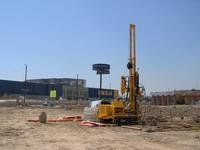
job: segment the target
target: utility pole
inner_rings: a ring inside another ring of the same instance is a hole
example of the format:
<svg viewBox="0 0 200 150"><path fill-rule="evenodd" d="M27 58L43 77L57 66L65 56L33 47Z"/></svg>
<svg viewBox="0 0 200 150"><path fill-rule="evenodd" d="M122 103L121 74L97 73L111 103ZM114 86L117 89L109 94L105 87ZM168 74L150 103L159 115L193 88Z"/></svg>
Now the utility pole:
<svg viewBox="0 0 200 150"><path fill-rule="evenodd" d="M28 67L26 63L25 65L25 74L24 87L24 106L25 104L26 98L27 84L27 69Z"/></svg>
<svg viewBox="0 0 200 150"><path fill-rule="evenodd" d="M101 100L102 96L102 74L100 74L100 96L99 94Z"/></svg>
<svg viewBox="0 0 200 150"><path fill-rule="evenodd" d="M79 103L79 83L78 85L79 80L78 77L78 73L77 75L77 106Z"/></svg>

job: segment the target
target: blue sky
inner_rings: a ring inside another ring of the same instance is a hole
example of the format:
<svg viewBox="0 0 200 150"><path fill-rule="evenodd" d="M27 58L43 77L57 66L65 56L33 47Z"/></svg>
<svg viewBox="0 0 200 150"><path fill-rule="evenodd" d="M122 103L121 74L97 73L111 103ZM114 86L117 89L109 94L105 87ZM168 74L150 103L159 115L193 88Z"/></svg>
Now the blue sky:
<svg viewBox="0 0 200 150"><path fill-rule="evenodd" d="M129 23L136 23L137 61L142 83L146 88L148 92L153 91L162 91L167 90L200 88L200 1L198 0L97 0L22 0L14 1L7 0L0 2L0 50L1 54L0 79L15 80L24 80L24 64L28 64L28 78L73 77L78 73L79 77L87 80L87 86L92 87L99 87L99 78L92 69L92 64L97 63L107 63L111 65L111 74L103 77L103 88L109 88L110 84L112 88L119 89L120 85L120 76L128 73L126 66L128 60L129 48Z"/></svg>

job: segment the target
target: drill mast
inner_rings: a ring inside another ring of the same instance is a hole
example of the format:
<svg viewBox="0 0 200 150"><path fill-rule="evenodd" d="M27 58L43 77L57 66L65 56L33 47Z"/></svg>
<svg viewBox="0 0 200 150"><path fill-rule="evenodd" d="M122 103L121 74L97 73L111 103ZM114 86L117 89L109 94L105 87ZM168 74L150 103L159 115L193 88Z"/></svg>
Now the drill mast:
<svg viewBox="0 0 200 150"><path fill-rule="evenodd" d="M136 88L136 82L135 84L136 80L136 48L135 31L135 27L137 27L133 24L130 24L130 56L128 65L129 73L129 99L130 105L129 103L130 109L131 113L132 112L136 111L136 90L137 86Z"/></svg>

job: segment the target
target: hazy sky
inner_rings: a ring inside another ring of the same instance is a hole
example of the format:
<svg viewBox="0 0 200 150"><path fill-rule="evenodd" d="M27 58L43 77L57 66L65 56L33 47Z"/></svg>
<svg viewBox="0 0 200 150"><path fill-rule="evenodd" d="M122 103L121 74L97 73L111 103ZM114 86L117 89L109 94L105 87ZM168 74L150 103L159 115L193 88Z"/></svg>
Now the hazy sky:
<svg viewBox="0 0 200 150"><path fill-rule="evenodd" d="M92 87L99 87L99 78L92 69L92 64L97 63L107 63L111 65L111 74L104 76L103 88L107 88L111 85L112 88L120 89L120 76L128 73L126 66L128 60L129 48L129 23L136 23L137 63L141 77L141 81L148 91L158 91L180 89L185 89L200 88L200 0L24 0L0 1L0 50L1 54L0 75L0 79L15 80L24 80L24 64L28 64L28 78L72 77L76 78L78 72L79 77L87 80L87 86Z"/></svg>

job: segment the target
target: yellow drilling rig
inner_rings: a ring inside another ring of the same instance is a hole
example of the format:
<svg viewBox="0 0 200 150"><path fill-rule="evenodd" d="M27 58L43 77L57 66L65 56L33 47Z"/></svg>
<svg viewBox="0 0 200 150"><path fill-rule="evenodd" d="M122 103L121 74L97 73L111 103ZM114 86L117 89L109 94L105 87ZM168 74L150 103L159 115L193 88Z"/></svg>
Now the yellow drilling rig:
<svg viewBox="0 0 200 150"><path fill-rule="evenodd" d="M127 122L132 121L136 121L140 120L141 116L141 114L139 108L138 99L142 97L143 95L143 88L139 86L139 75L136 69L136 49L135 30L136 26L134 24L130 24L130 56L129 61L127 65L127 67L129 70L129 75L127 76L121 76L121 94L125 96L125 99L119 99L121 98L116 99L111 102L103 101L97 106L96 118L101 122L108 121L106 120L111 120L115 123L120 124L122 121Z"/></svg>

